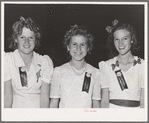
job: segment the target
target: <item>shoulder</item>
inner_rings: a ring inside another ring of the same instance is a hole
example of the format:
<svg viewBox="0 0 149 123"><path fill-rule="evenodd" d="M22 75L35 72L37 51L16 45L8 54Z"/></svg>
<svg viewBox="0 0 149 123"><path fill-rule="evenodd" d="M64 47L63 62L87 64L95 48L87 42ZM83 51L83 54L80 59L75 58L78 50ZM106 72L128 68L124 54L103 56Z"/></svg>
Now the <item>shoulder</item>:
<svg viewBox="0 0 149 123"><path fill-rule="evenodd" d="M134 66L143 67L144 67L145 63L145 60L141 58L137 57L139 56L134 56L134 60L135 58L134 63L134 64L138 64Z"/></svg>
<svg viewBox="0 0 149 123"><path fill-rule="evenodd" d="M14 53L12 52L4 52L4 57L8 57L12 55Z"/></svg>
<svg viewBox="0 0 149 123"><path fill-rule="evenodd" d="M100 73L99 69L98 69L95 67L94 67L91 65L87 63L87 72L92 73L94 75L99 75Z"/></svg>
<svg viewBox="0 0 149 123"><path fill-rule="evenodd" d="M4 59L7 60L11 60L13 56L13 52L4 52Z"/></svg>
<svg viewBox="0 0 149 123"><path fill-rule="evenodd" d="M34 51L35 60L42 64L46 64L52 66L53 66L53 62L51 58L47 55L41 55L35 52Z"/></svg>
<svg viewBox="0 0 149 123"><path fill-rule="evenodd" d="M102 61L98 63L99 69L106 67L108 67L112 65L113 64L115 64L115 61L116 57L113 58L106 61Z"/></svg>
<svg viewBox="0 0 149 123"><path fill-rule="evenodd" d="M58 72L61 71L61 72L65 71L69 69L69 63L66 63L60 66L55 67L54 70L54 71Z"/></svg>
<svg viewBox="0 0 149 123"><path fill-rule="evenodd" d="M91 64L87 63L87 67L93 70L94 71L98 71L98 69L97 68L92 66Z"/></svg>

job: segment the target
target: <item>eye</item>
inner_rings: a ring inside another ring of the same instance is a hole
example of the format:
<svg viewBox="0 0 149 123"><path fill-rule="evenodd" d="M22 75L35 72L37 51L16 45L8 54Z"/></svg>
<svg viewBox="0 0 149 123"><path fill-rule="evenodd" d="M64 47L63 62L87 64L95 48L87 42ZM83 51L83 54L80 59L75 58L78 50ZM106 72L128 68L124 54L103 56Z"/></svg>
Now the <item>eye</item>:
<svg viewBox="0 0 149 123"><path fill-rule="evenodd" d="M85 46L87 45L83 43L83 44L80 45Z"/></svg>
<svg viewBox="0 0 149 123"><path fill-rule="evenodd" d="M26 38L23 36L18 37L21 39L22 39Z"/></svg>
<svg viewBox="0 0 149 123"><path fill-rule="evenodd" d="M35 38L36 37L32 36L28 38L31 40L34 40Z"/></svg>
<svg viewBox="0 0 149 123"><path fill-rule="evenodd" d="M129 38L125 37L124 40L127 40Z"/></svg>
<svg viewBox="0 0 149 123"><path fill-rule="evenodd" d="M76 43L72 43L73 46L76 46Z"/></svg>
<svg viewBox="0 0 149 123"><path fill-rule="evenodd" d="M114 38L114 41L118 41L118 38Z"/></svg>

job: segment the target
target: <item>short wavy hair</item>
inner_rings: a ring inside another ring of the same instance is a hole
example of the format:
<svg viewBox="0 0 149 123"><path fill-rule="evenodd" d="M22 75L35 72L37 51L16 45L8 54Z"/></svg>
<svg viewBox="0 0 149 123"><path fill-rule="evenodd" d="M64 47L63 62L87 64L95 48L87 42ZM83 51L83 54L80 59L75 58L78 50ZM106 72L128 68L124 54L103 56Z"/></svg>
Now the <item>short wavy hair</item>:
<svg viewBox="0 0 149 123"><path fill-rule="evenodd" d="M94 38L92 34L88 31L86 27L82 26L74 25L75 26L71 26L70 30L66 32L66 33L64 37L64 41L63 42L64 46L66 49L67 51L67 46L69 45L70 41L73 36L79 35L83 36L87 38L87 42L89 50L88 53L91 54L91 50L93 49L93 42Z"/></svg>
<svg viewBox="0 0 149 123"><path fill-rule="evenodd" d="M110 55L109 53L110 56L109 57L111 56L111 58L117 55L118 55L118 53L114 45L114 32L121 29L128 30L126 31L130 32L131 40L134 42L132 43L131 44L131 48L132 54L136 53L138 51L139 47L138 48L138 43L136 35L136 33L135 29L132 27L133 26L127 23L119 22L117 24L113 26L111 33L109 33L107 40L107 47L109 51Z"/></svg>
<svg viewBox="0 0 149 123"><path fill-rule="evenodd" d="M41 46L41 33L40 28L36 23L31 17L25 19L22 17L20 17L20 21L17 21L13 24L12 29L12 34L10 38L8 39L10 42L9 48L13 50L17 49L18 47L16 42L15 41L16 38L22 34L22 29L25 27L29 29L35 33L35 40L36 38L35 49L36 49Z"/></svg>

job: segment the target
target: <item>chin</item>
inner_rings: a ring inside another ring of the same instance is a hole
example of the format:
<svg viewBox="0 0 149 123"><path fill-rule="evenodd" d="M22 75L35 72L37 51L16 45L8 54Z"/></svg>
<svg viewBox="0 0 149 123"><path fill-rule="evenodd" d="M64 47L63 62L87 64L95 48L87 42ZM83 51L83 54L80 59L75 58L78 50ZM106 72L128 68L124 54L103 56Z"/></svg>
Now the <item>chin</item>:
<svg viewBox="0 0 149 123"><path fill-rule="evenodd" d="M130 52L128 51L126 52L119 52L119 54L123 56L127 54L128 53Z"/></svg>
<svg viewBox="0 0 149 123"><path fill-rule="evenodd" d="M74 58L74 60L79 61L81 61L85 59L83 58Z"/></svg>
<svg viewBox="0 0 149 123"><path fill-rule="evenodd" d="M33 52L34 51L25 51L24 54L29 54Z"/></svg>

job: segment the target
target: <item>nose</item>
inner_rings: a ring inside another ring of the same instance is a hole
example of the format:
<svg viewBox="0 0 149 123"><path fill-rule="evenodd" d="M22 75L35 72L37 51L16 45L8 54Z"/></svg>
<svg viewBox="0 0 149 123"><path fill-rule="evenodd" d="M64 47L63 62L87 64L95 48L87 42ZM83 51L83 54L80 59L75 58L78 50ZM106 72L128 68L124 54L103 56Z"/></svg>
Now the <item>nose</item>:
<svg viewBox="0 0 149 123"><path fill-rule="evenodd" d="M81 51L81 45L78 45L77 48L78 51Z"/></svg>
<svg viewBox="0 0 149 123"><path fill-rule="evenodd" d="M123 39L119 40L119 45L122 45L123 43Z"/></svg>
<svg viewBox="0 0 149 123"><path fill-rule="evenodd" d="M25 44L29 44L29 39L27 37L25 40Z"/></svg>

